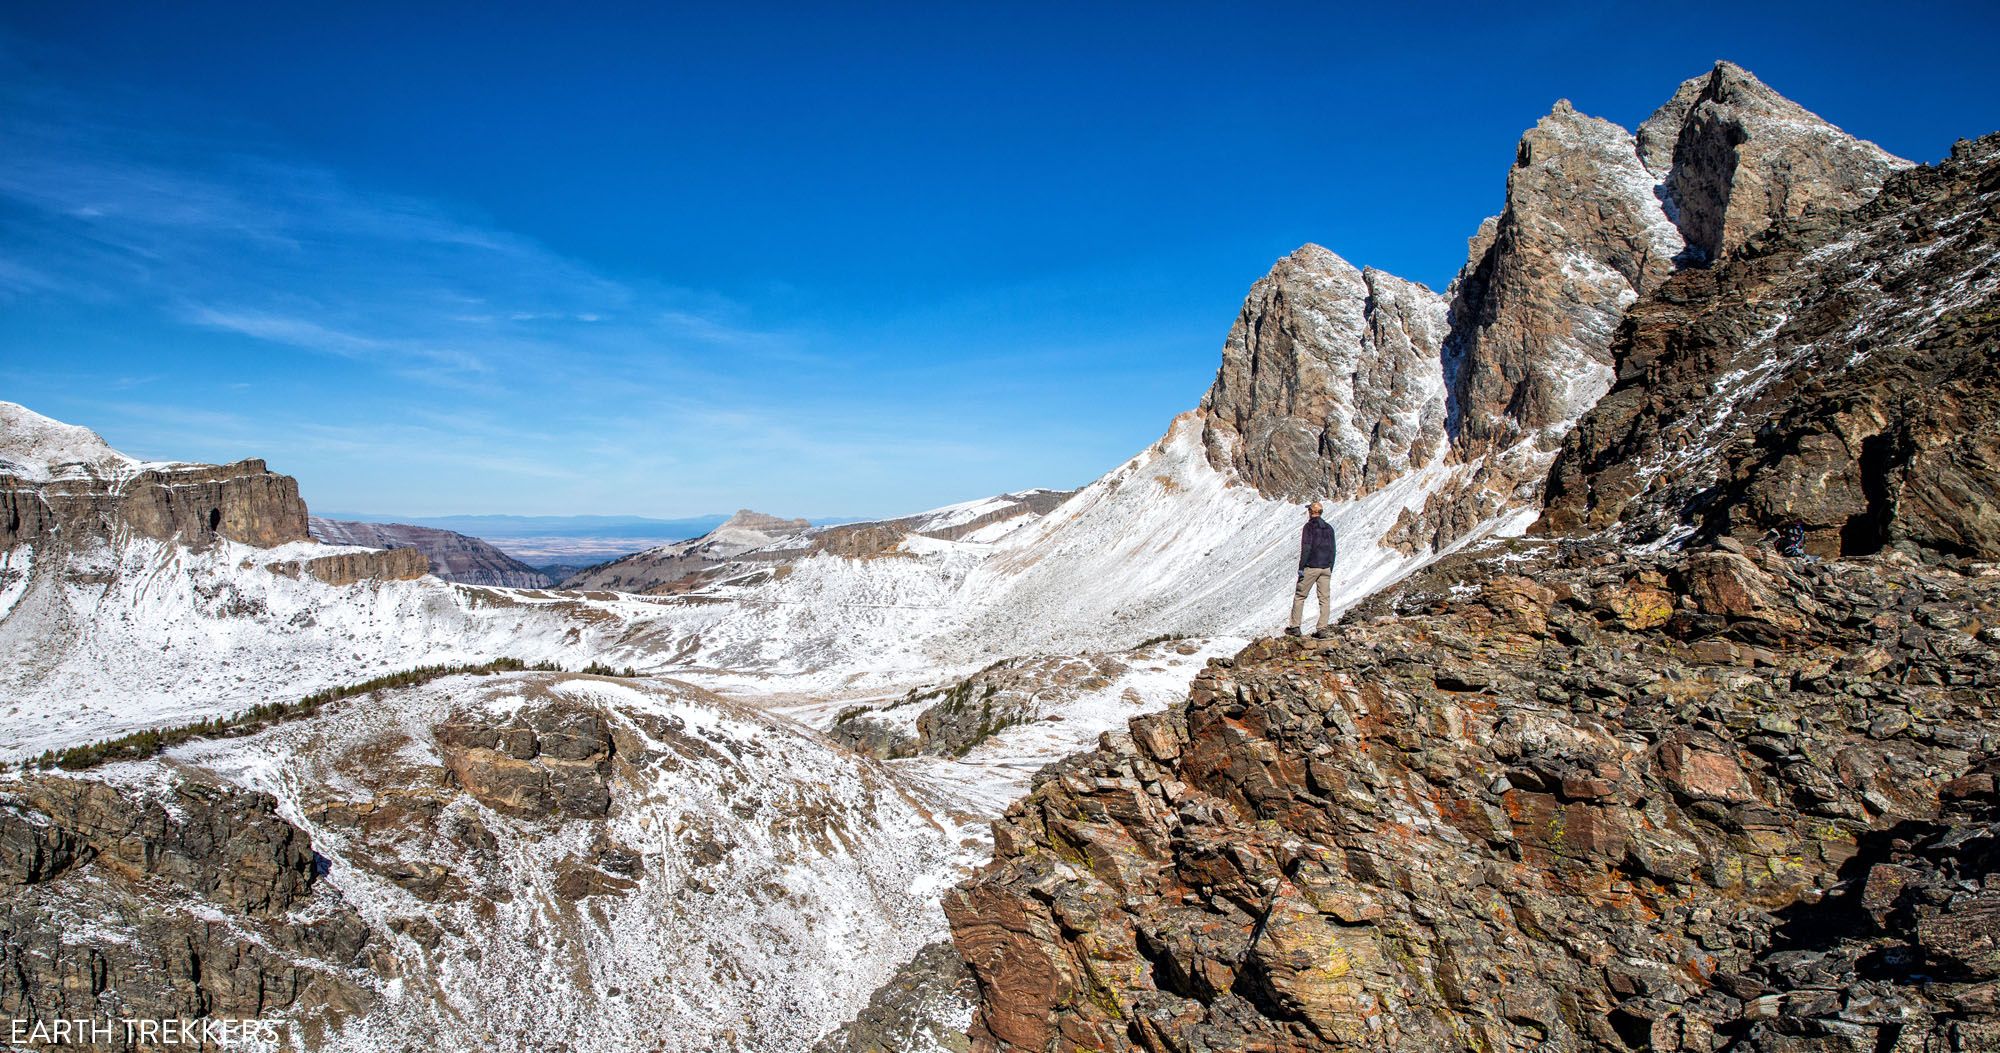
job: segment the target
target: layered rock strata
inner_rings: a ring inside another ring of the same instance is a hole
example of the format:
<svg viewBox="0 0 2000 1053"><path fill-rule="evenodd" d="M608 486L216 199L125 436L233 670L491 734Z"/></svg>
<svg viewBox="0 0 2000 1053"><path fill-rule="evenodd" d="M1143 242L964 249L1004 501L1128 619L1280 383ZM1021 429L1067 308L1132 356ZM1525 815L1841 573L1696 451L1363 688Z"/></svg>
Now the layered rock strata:
<svg viewBox="0 0 2000 1053"><path fill-rule="evenodd" d="M1987 613L2000 609L2000 578L1875 563L1795 563L1728 543L1715 551L1642 557L1558 544L1510 555L1505 575L1461 562L1406 585L1324 641L1265 640L1203 674L1184 709L1138 720L1092 753L1061 764L996 826L995 863L946 901L956 940L981 989L975 1049L1195 1051L1460 1048L1768 1050L1986 1049L2000 1038L1989 927L1996 868L1989 760L2000 747L1991 711L2000 665Z"/></svg>
<svg viewBox="0 0 2000 1053"><path fill-rule="evenodd" d="M308 521L314 539L331 544L383 548L414 548L428 559L431 572L446 580L475 585L523 588L546 588L555 584L549 576L514 558L482 539L450 531L410 525L331 520L315 516Z"/></svg>
<svg viewBox="0 0 2000 1053"><path fill-rule="evenodd" d="M0 549L57 542L67 543L138 536L202 547L219 537L263 548L308 539L306 507L292 478L269 471L263 460L251 459L222 466L176 464L144 467L116 477L87 475L40 481L20 475L0 473Z"/></svg>
<svg viewBox="0 0 2000 1053"><path fill-rule="evenodd" d="M1693 530L1751 541L1788 522L1803 526L1807 550L1821 555L1868 554L1890 544L1930 557L2000 559L2000 367L2000 134L1961 144L1945 162L1893 177L1879 196L1850 215L1825 213L1786 222L1740 245L1717 267L1680 273L1632 314L1616 342L1619 382L1569 436L1551 474L1542 529L1556 534L1622 526L1641 541Z"/></svg>
<svg viewBox="0 0 2000 1053"><path fill-rule="evenodd" d="M0 785L0 1015L20 1023L23 1034L53 1022L263 1017L362 1013L373 1001L367 989L352 982L352 970L370 964L369 929L340 899L317 894L321 862L307 836L278 815L274 798L193 780L176 783L159 795L90 781L37 776ZM107 1049L133 1049L137 1035L116 1027Z"/></svg>

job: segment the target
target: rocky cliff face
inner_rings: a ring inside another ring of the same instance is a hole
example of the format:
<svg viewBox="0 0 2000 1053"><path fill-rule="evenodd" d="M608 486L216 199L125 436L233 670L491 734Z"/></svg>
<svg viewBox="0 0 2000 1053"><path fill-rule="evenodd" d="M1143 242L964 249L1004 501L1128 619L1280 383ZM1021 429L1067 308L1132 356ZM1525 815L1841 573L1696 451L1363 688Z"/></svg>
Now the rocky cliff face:
<svg viewBox="0 0 2000 1053"><path fill-rule="evenodd" d="M520 588L547 588L555 584L547 575L515 559L481 539L451 531L403 524L386 524L332 520L314 516L308 521L313 538L326 543L386 549L397 548L415 549L427 558L431 572L446 580L468 584Z"/></svg>
<svg viewBox="0 0 2000 1053"><path fill-rule="evenodd" d="M202 547L219 537L263 548L307 539L306 507L292 478L268 471L263 460L251 459L224 466L172 465L145 468L117 478L77 477L42 481L0 473L0 547L113 539L135 535Z"/></svg>
<svg viewBox="0 0 2000 1053"><path fill-rule="evenodd" d="M352 1014L367 1009L373 999L351 973L370 964L369 930L347 905L319 893L320 861L306 835L276 814L275 799L194 779L158 791L53 777L35 777L0 783L0 1013L28 1028L58 1020L181 1019ZM108 1049L135 1048L120 1029Z"/></svg>
<svg viewBox="0 0 2000 1053"><path fill-rule="evenodd" d="M1541 539L1490 544L1449 557L1355 610L1330 640L1259 642L1198 678L1186 703L1055 767L995 826L995 862L946 900L956 942L981 992L973 1048L1003 1050L1475 1049L1922 1052L2000 1049L1996 691L2000 686L2000 577L1990 545L1996 484L1992 413L2000 139L1963 144L1940 166L1892 176L1885 187L1816 176L1814 165L1875 156L1861 144L1814 152L1824 133L1729 154L1730 186L1668 232L1650 221L1636 241L1561 221L1564 208L1613 217L1648 177L1692 189L1723 121L1742 147L1804 120L1727 66L1685 88L1638 139L1562 111L1530 133L1510 187L1509 212L1474 242L1475 264L1455 289L1451 354L1463 356L1452 422L1472 484L1445 500L1531 501L1565 414L1582 416L1557 459ZM1558 346L1611 394L1562 409L1531 364ZM1785 558L1757 540L1767 525L1797 519L1818 557ZM1695 254L1666 255L1684 229Z"/></svg>
<svg viewBox="0 0 2000 1053"><path fill-rule="evenodd" d="M1661 180L1661 187L1693 260L1712 260L1731 253L1777 220L1801 216L1810 210L1845 212L1871 199L1888 176L1908 165L1871 143L1855 140L1779 94L1733 63L1721 62L1708 74L1685 82L1672 99L1638 129L1639 149L1649 171Z"/></svg>
<svg viewBox="0 0 2000 1053"><path fill-rule="evenodd" d="M413 547L381 550L344 552L298 560L275 561L264 565L270 572L296 578L302 573L329 585L344 586L366 581L407 581L423 577L431 571L429 561L422 552Z"/></svg>
<svg viewBox="0 0 2000 1053"><path fill-rule="evenodd" d="M263 460L246 460L225 466L137 462L118 453L87 429L59 423L12 403L0 403L0 549L54 542L70 543L135 535L202 546L219 537L264 548L307 538L306 510L293 479L267 471Z"/></svg>
<svg viewBox="0 0 2000 1053"><path fill-rule="evenodd" d="M1973 1050L2000 1041L1990 923L1999 876L1989 759L2000 747L1990 712L2000 661L1985 613L2000 608L2000 578L1873 563L1798 563L1734 548L1645 558L1552 543L1482 567L1466 559L1409 584L1327 640L1260 642L1199 678L1184 709L1133 721L1131 731L1056 769L996 827L995 864L946 902L957 942L981 987L974 1048L1014 1050L1636 1049Z"/></svg>
<svg viewBox="0 0 2000 1053"><path fill-rule="evenodd" d="M1453 288L1453 327L1447 350L1453 377L1455 444L1461 458L1561 430L1601 395L1611 382L1608 346L1624 308L1666 276L1683 245L1654 192L1656 182L1640 162L1633 137L1613 123L1579 114L1565 100L1523 136L1507 180L1507 205L1486 236L1475 237L1472 256Z"/></svg>
<svg viewBox="0 0 2000 1053"><path fill-rule="evenodd" d="M1568 428L1614 384L1612 341L1625 311L1679 268L1726 256L1773 221L1814 209L1839 210L1863 203L1902 162L1842 132L1770 90L1741 68L1725 63L1686 84L1633 135L1613 123L1581 114L1563 101L1523 136L1508 176L1505 208L1472 237L1468 262L1444 297L1372 271L1360 272L1313 245L1280 262L1253 290L1225 346L1223 367L1203 404L1211 462L1231 466L1267 496L1352 498L1439 461L1465 468L1392 531L1392 543L1407 553L1443 548L1506 510L1533 504L1550 459Z"/></svg>
<svg viewBox="0 0 2000 1053"><path fill-rule="evenodd" d="M1252 289L1224 345L1222 366L1202 405L1209 422L1203 438L1215 464L1229 463L1271 495L1293 499L1356 497L1436 458L1444 444L1443 374L1439 355L1446 331L1446 301L1424 287L1375 270L1359 270L1318 245L1307 245L1281 261Z"/></svg>
<svg viewBox="0 0 2000 1053"><path fill-rule="evenodd" d="M1619 383L1570 434L1550 478L1545 530L1558 533L1623 526L1644 540L1690 531L1751 540L1785 522L1804 524L1807 550L1827 556L1868 554L1890 544L1927 556L2000 558L2000 416L1993 349L2000 333L2000 135L1961 144L1946 162L1893 177L1879 196L1850 215L1826 213L1787 222L1741 244L1713 269L1683 272L1633 312L1617 343Z"/></svg>

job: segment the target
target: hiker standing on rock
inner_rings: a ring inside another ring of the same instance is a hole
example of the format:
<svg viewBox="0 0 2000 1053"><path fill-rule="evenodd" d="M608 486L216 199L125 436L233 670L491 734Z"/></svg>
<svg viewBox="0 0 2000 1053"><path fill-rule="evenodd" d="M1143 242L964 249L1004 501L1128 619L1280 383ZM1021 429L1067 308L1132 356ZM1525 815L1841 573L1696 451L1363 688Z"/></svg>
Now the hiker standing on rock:
<svg viewBox="0 0 2000 1053"><path fill-rule="evenodd" d="M1318 596L1319 614L1317 636L1328 632L1329 618L1331 569L1336 559L1337 545L1334 529L1320 517L1324 507L1315 500L1308 507L1309 517L1302 532L1299 571L1287 634L1291 636L1301 636L1301 623L1308 592L1316 589Z"/></svg>

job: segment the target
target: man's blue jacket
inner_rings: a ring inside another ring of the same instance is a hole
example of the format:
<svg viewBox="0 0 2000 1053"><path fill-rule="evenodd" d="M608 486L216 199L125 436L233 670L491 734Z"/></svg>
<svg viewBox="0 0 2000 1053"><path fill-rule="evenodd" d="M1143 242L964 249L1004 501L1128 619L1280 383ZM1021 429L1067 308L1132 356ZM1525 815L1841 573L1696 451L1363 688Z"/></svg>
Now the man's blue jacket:
<svg viewBox="0 0 2000 1053"><path fill-rule="evenodd" d="M1334 529L1322 519L1315 516L1310 518L1303 529L1299 567L1301 571L1311 568L1330 568L1334 565L1337 553L1337 544Z"/></svg>

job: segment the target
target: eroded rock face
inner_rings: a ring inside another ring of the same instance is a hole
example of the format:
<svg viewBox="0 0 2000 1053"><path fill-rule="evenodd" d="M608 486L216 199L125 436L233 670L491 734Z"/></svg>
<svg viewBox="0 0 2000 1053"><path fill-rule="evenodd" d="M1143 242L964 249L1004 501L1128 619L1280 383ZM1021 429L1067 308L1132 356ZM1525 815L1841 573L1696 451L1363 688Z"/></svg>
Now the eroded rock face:
<svg viewBox="0 0 2000 1053"><path fill-rule="evenodd" d="M1252 289L1224 345L1222 366L1202 405L1208 421L1204 437L1214 463L1229 462L1267 494L1295 500L1350 497L1365 493L1435 459L1444 445L1443 375L1439 354L1445 332L1445 299L1422 286L1373 269L1362 271L1317 245L1307 245L1282 260Z"/></svg>
<svg viewBox="0 0 2000 1053"><path fill-rule="evenodd" d="M610 808L611 794L608 779L616 746L601 714L588 706L559 701L524 709L501 721L476 710L437 726L435 732L444 763L469 794L488 807L517 818L602 818Z"/></svg>
<svg viewBox="0 0 2000 1053"><path fill-rule="evenodd" d="M1474 254L1452 289L1452 330L1448 348L1453 374L1455 439L1462 457L1525 439L1549 438L1595 402L1611 384L1609 345L1625 307L1666 278L1684 245L1655 195L1656 180L1641 163L1633 137L1615 124L1578 113L1564 100L1523 137L1507 181L1507 204L1488 239L1474 239Z"/></svg>
<svg viewBox="0 0 2000 1053"><path fill-rule="evenodd" d="M1672 100L1639 129L1641 152L1675 207L1673 215L1693 259L1704 262L1730 254L1779 219L1801 216L1809 210L1847 211L1871 199L1889 175L1910 165L1871 143L1857 140L1779 94L1734 63L1720 62L1709 74L1684 82Z"/></svg>
<svg viewBox="0 0 2000 1053"><path fill-rule="evenodd" d="M1794 520L1805 525L1807 550L1824 555L1871 553L1891 544L1927 556L2000 558L2000 401L1996 401L2000 235L2000 135L1961 145L1945 163L1896 176L1875 199L1852 214L1785 221L1711 269L1683 272L1633 312L1617 344L1620 382L1571 432L1550 476L1543 530L1555 533L1620 526L1641 539L1691 529L1755 543L1766 530Z"/></svg>
<svg viewBox="0 0 2000 1053"><path fill-rule="evenodd" d="M41 776L0 786L0 1014L18 1021L138 1018L254 1018L269 1014L355 1013L371 999L344 971L367 962L367 927L340 900L314 895L319 873L309 837L276 814L274 798L190 781L177 783L162 798L88 779ZM112 1049L125 1049L128 1036L115 1031ZM89 918L88 938L74 929L79 918Z"/></svg>
<svg viewBox="0 0 2000 1053"><path fill-rule="evenodd" d="M325 543L380 548L412 548L428 558L431 571L442 579L468 584L524 588L546 588L555 584L547 575L513 558L483 540L451 531L410 525L331 520L315 516L309 520L312 537Z"/></svg>
<svg viewBox="0 0 2000 1053"><path fill-rule="evenodd" d="M201 546L217 536L262 548L307 539L306 507L292 478L268 471L263 460L251 459L224 466L174 465L140 470L116 481L90 476L39 481L0 473L0 548L57 541L70 542L135 535Z"/></svg>
<svg viewBox="0 0 2000 1053"><path fill-rule="evenodd" d="M1988 774L2000 740L1990 709L2000 674L1994 634L1974 612L2000 609L2000 579L1869 563L1797 562L1725 548L1683 557L1550 544L1490 565L1458 556L1360 611L1329 641L1264 640L1201 676L1184 708L1141 719L1090 754L1060 764L996 826L995 863L946 900L955 940L981 988L974 1048L1012 1050L1626 1049L1717 1050L1987 1049L2000 1035L1991 989L1990 888L2000 883Z"/></svg>
<svg viewBox="0 0 2000 1053"><path fill-rule="evenodd" d="M302 572L330 585L342 586L368 580L414 580L429 574L431 567L428 559L420 550L413 548L396 548L376 551L339 553L309 559L280 561L265 564L267 570L296 579Z"/></svg>
<svg viewBox="0 0 2000 1053"><path fill-rule="evenodd" d="M1407 553L1443 548L1506 512L1535 503L1551 457L1572 424L1614 385L1614 338L1628 308L1658 290L1676 268L1727 257L1772 223L1810 211L1837 212L1866 204L1887 176L1907 164L1850 137L1726 63L1687 83L1634 134L1561 103L1523 136L1508 176L1505 209L1475 232L1466 264L1445 296L1449 318L1441 332L1435 322L1438 297L1374 271L1360 272L1313 245L1283 260L1253 289L1225 346L1224 365L1203 405L1211 463L1230 466L1269 497L1353 497L1438 461L1466 466L1396 524L1387 543Z"/></svg>

